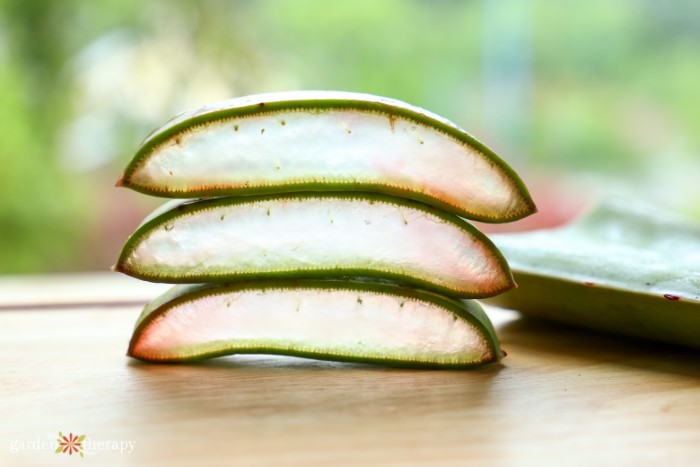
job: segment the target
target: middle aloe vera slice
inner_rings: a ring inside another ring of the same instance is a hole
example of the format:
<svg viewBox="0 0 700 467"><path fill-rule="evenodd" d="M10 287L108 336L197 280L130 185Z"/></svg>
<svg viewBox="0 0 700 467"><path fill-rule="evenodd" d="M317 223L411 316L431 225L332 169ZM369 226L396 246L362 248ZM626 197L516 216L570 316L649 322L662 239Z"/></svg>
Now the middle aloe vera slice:
<svg viewBox="0 0 700 467"><path fill-rule="evenodd" d="M148 281L176 283L225 282L241 279L356 277L374 277L420 286L458 297L482 297L495 295L513 287L512 276L504 258L490 240L461 218L413 201L383 195L363 193L298 193L294 194L210 199L180 204L147 220L127 241L115 269Z"/></svg>

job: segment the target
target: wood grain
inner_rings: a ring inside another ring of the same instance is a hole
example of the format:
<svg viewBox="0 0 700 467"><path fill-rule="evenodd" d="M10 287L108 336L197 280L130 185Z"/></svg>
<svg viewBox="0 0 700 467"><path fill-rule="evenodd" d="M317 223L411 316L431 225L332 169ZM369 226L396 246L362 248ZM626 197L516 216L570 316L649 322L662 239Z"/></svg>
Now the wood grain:
<svg viewBox="0 0 700 467"><path fill-rule="evenodd" d="M139 306L90 306L0 311L0 440L0 465L113 465L178 466L201 465L255 466L399 465L403 466L480 465L697 465L700 461L700 359L697 351L630 340L519 319L515 313L488 307L508 356L502 363L470 371L415 371L264 356L230 357L192 365L150 365L129 360L124 353ZM50 440L58 431L88 434L93 441L132 441L134 451L94 450L84 460L42 449L31 449L31 442ZM48 278L26 278L25 287L40 287ZM114 291L115 282L105 288Z"/></svg>

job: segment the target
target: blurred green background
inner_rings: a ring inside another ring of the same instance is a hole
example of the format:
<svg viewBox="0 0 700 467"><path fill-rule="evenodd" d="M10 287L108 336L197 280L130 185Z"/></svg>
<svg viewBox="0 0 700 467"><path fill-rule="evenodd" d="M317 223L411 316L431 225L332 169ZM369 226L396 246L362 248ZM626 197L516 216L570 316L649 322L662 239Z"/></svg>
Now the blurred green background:
<svg viewBox="0 0 700 467"><path fill-rule="evenodd" d="M253 93L293 89L338 89L386 95L429 109L456 122L494 149L523 175L541 211L511 228L523 229L561 224L600 197L618 194L633 196L700 219L700 3L695 0L594 0L582 1L512 0L355 0L181 1L171 0L0 0L0 273L16 273L106 269L113 263L124 239L159 201L112 186L143 137L177 112L212 101Z"/></svg>

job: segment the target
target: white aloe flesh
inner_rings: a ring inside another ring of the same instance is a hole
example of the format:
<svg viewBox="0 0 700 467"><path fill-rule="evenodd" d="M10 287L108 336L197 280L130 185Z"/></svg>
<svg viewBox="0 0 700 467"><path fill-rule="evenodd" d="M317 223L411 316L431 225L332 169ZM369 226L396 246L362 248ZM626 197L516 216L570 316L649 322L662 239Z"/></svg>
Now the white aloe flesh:
<svg viewBox="0 0 700 467"><path fill-rule="evenodd" d="M500 296L488 299L491 304L518 310L524 314L614 333L700 348L700 226L655 207L623 199L610 199L572 224L561 228L525 233L495 235L494 241L507 258L519 287Z"/></svg>
<svg viewBox="0 0 700 467"><path fill-rule="evenodd" d="M148 194L174 198L186 198L273 193L296 191L373 191L412 198L472 219L488 222L507 222L527 216L537 210L523 183L514 171L488 148L452 123L432 113L399 101L365 94L324 91L308 91L257 95L215 103L180 115L154 132L145 140L117 184Z"/></svg>
<svg viewBox="0 0 700 467"><path fill-rule="evenodd" d="M146 307L138 321L127 354L145 361L179 362L233 354L278 354L329 360L362 362L414 367L463 367L497 361L502 355L490 321L476 302L455 300L429 292L390 285L352 282L312 281L271 282L267 281L217 286L178 286Z"/></svg>
<svg viewBox="0 0 700 467"><path fill-rule="evenodd" d="M383 195L356 193L297 193L295 194L211 199L180 204L146 221L126 243L115 269L135 277L155 282L185 283L224 282L243 279L358 276L385 279L421 286L459 297L480 297L493 295L513 287L512 278L506 262L490 240L462 219L419 203Z"/></svg>

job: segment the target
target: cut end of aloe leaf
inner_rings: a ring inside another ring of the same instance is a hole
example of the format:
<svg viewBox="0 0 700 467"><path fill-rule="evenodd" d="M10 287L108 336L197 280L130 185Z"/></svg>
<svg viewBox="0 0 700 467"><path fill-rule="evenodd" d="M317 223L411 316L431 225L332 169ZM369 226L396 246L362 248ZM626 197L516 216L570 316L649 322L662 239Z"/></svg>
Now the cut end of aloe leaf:
<svg viewBox="0 0 700 467"><path fill-rule="evenodd" d="M498 361L502 354L490 321L476 302L455 300L430 292L380 284L332 281L271 282L234 283L226 286L179 286L147 307L138 322L127 355L142 360L156 362L181 362L234 354L277 354L327 360L382 364L409 367L460 368Z"/></svg>
<svg viewBox="0 0 700 467"><path fill-rule="evenodd" d="M377 194L359 193L297 193L293 194L214 199L183 203L145 222L126 243L117 265L120 271L144 280L174 283L222 282L245 279L322 278L350 276L385 279L438 291L452 296L473 298L495 295L514 286L506 261L490 240L464 220L421 203Z"/></svg>
<svg viewBox="0 0 700 467"><path fill-rule="evenodd" d="M139 149L118 184L152 195L179 198L264 194L297 191L374 191L415 199L465 217L486 222L506 222L519 219L535 212L536 208L525 186L513 169L483 144L448 120L424 110L402 102L371 95L328 91L306 91L258 95L215 103L180 115L151 134Z"/></svg>

